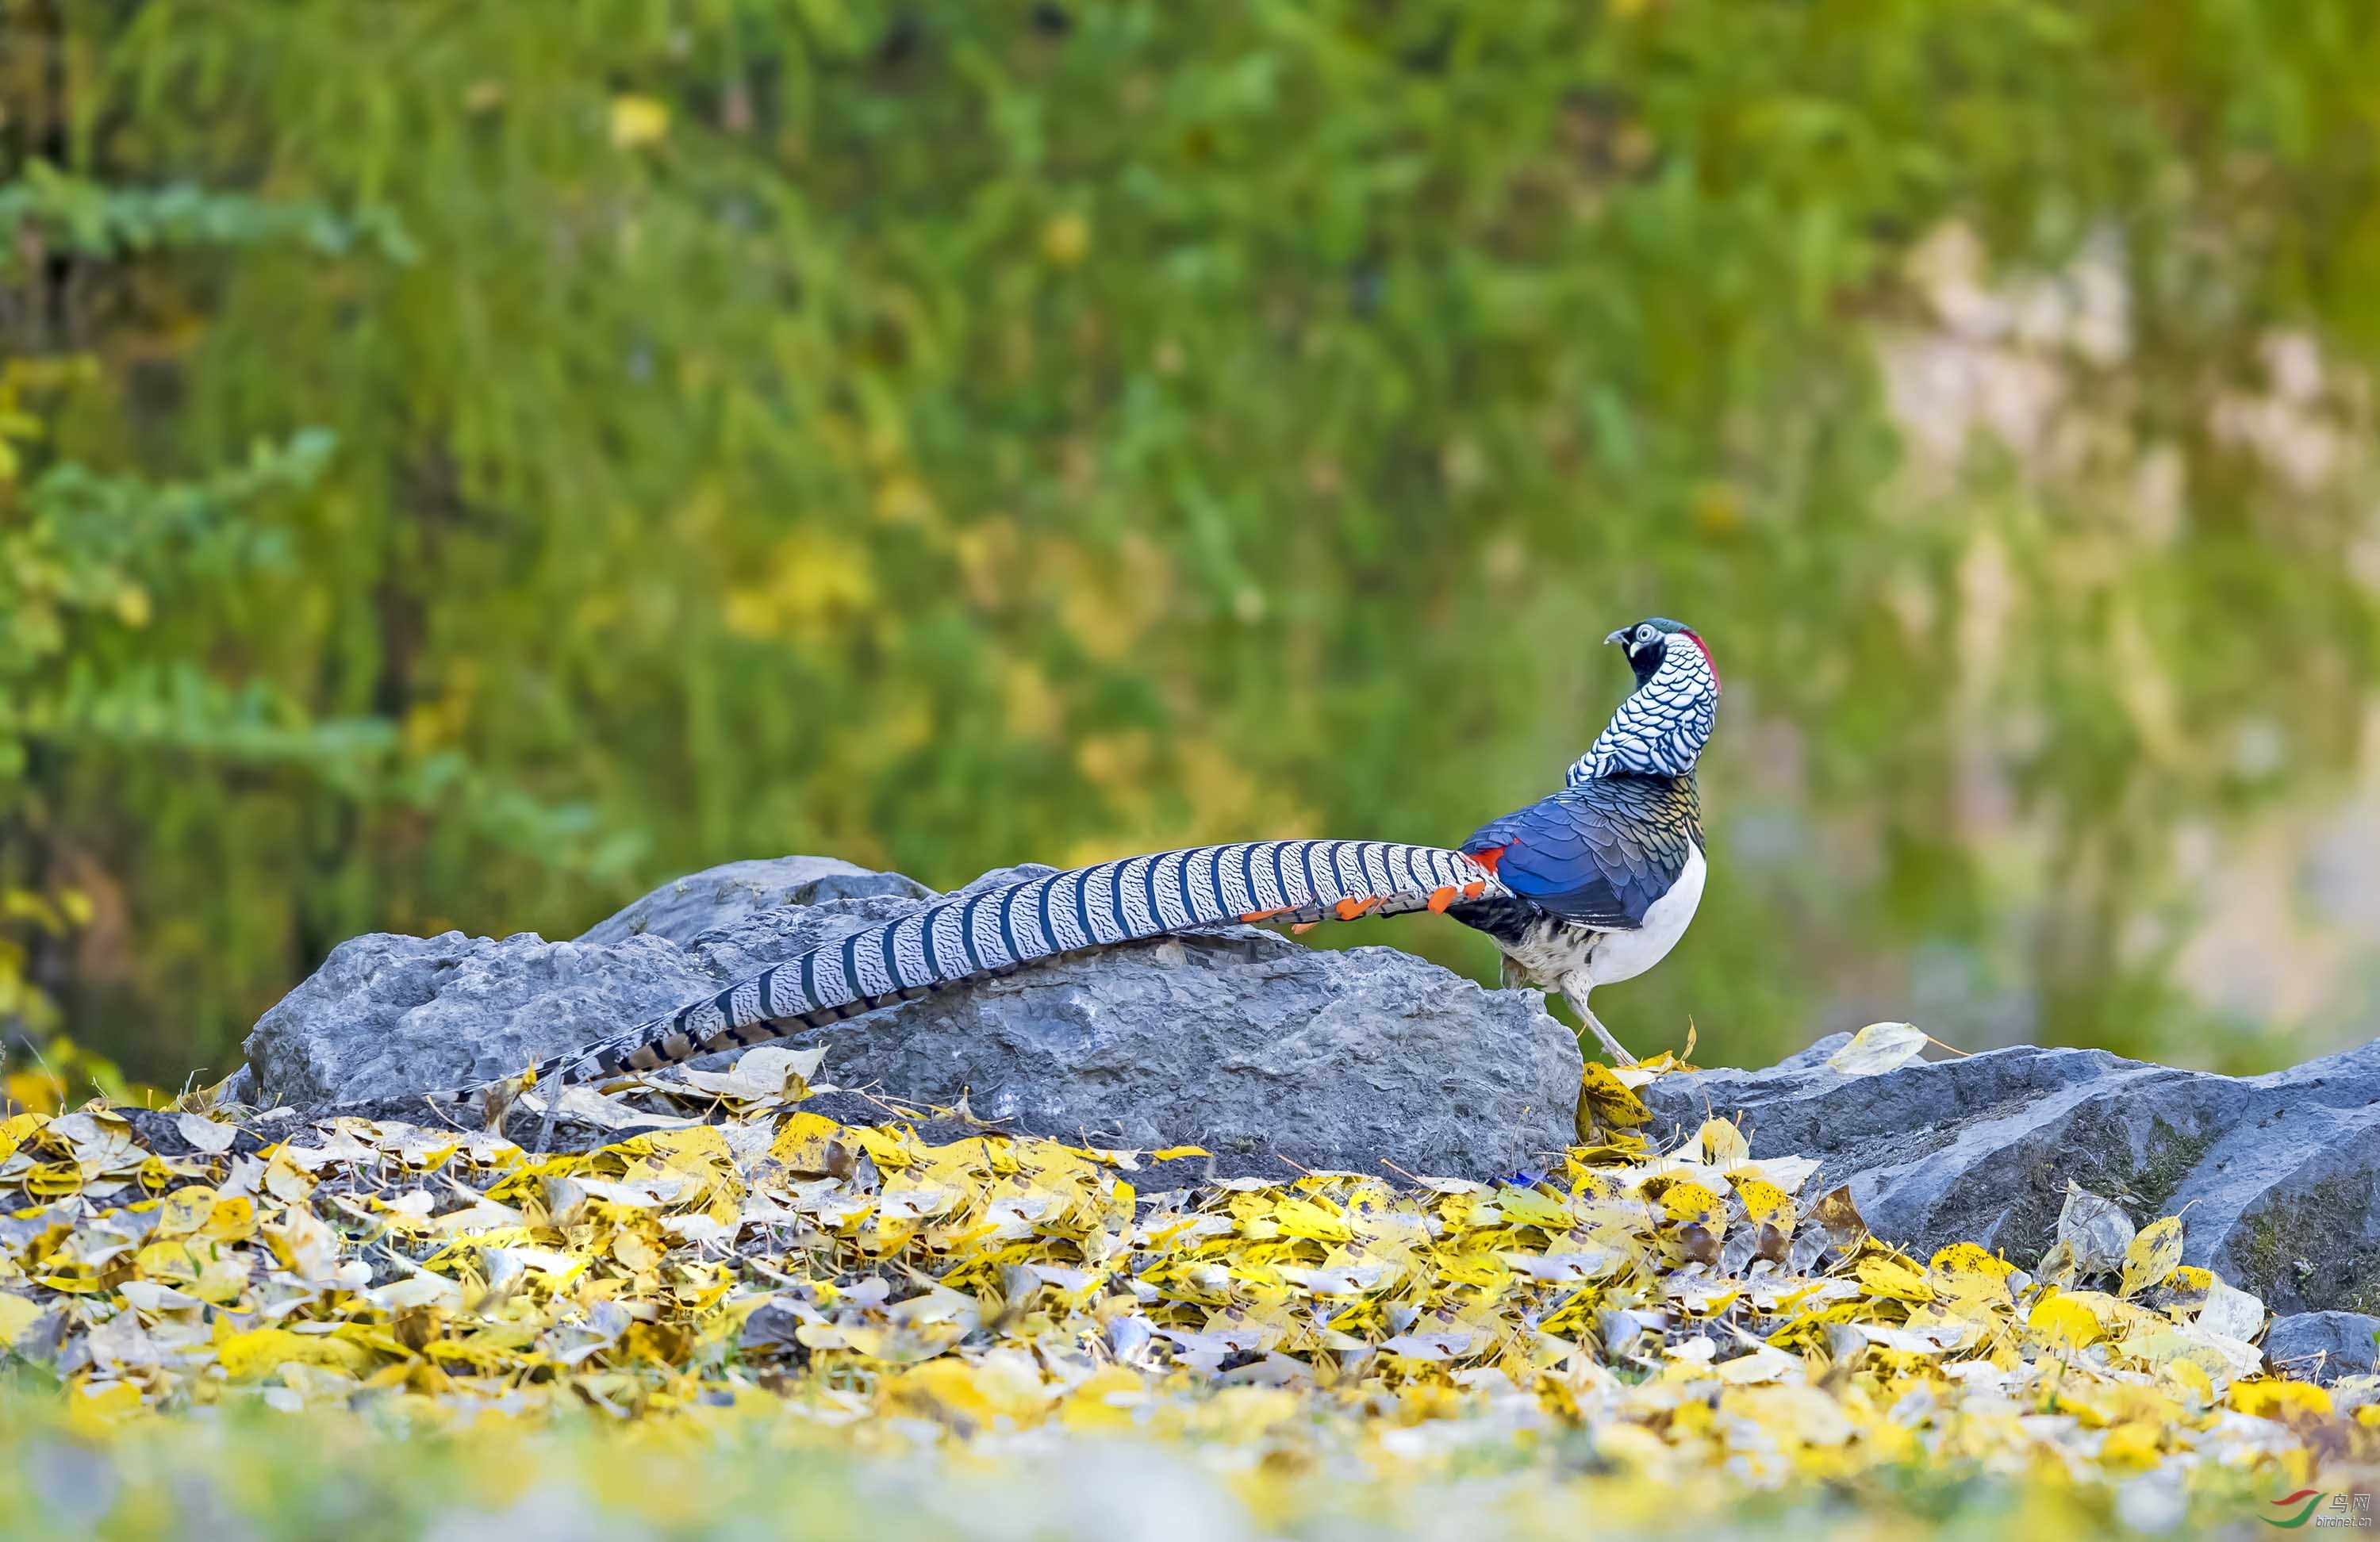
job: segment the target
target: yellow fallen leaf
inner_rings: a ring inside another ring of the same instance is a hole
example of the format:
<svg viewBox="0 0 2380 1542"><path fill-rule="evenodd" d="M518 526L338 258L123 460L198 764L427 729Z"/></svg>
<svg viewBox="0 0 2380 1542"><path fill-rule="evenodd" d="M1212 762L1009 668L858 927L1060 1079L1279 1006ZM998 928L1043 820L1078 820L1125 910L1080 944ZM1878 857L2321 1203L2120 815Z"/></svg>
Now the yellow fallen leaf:
<svg viewBox="0 0 2380 1542"><path fill-rule="evenodd" d="M1127 1433L1135 1424L1134 1405L1145 1400L1141 1377L1123 1367L1111 1366L1095 1373L1070 1390L1061 1407L1061 1417L1069 1428L1113 1433Z"/></svg>
<svg viewBox="0 0 2380 1542"><path fill-rule="evenodd" d="M258 1225L254 1201L245 1195L216 1198L211 1207L208 1220L200 1230L207 1238L220 1242L238 1242L254 1235Z"/></svg>
<svg viewBox="0 0 2380 1542"><path fill-rule="evenodd" d="M293 1160L286 1146L275 1148L267 1166L264 1181L265 1191L285 1204L293 1206L303 1205L311 1195L315 1183L313 1176Z"/></svg>
<svg viewBox="0 0 2380 1542"><path fill-rule="evenodd" d="M212 1305L224 1306L233 1305L246 1295L249 1282L249 1269L246 1259L238 1250L232 1250L228 1256L206 1260L200 1266L197 1278L186 1285L188 1292Z"/></svg>
<svg viewBox="0 0 2380 1542"><path fill-rule="evenodd" d="M1978 1245L1969 1242L1961 1242L1943 1246L1931 1257L1928 1267L1935 1271L1952 1274L1964 1273L1982 1274L2003 1279L2015 1271L2015 1266Z"/></svg>
<svg viewBox="0 0 2380 1542"><path fill-rule="evenodd" d="M2099 1317L2087 1305L2070 1293L2051 1292L2035 1304L2028 1317L2027 1326L2055 1348L2072 1349L2090 1344L2101 1335Z"/></svg>
<svg viewBox="0 0 2380 1542"><path fill-rule="evenodd" d="M37 1198L55 1199L79 1193L85 1184L85 1176L79 1163L69 1160L35 1164L20 1180L26 1191Z"/></svg>
<svg viewBox="0 0 2380 1542"><path fill-rule="evenodd" d="M23 1112L0 1121L0 1161L5 1161L15 1154L23 1141L49 1123L49 1115L34 1112Z"/></svg>
<svg viewBox="0 0 2380 1542"><path fill-rule="evenodd" d="M2213 1402L2216 1395L2209 1373L2201 1366L2191 1360L2173 1358L2158 1367L2160 1376L2168 1378L2193 1396L2202 1404Z"/></svg>
<svg viewBox="0 0 2380 1542"><path fill-rule="evenodd" d="M1708 1164L1718 1166L1747 1160L1750 1157L1749 1143L1739 1125L1727 1120L1710 1119L1702 1125L1698 1135Z"/></svg>
<svg viewBox="0 0 2380 1542"><path fill-rule="evenodd" d="M2138 1472L2155 1466L2164 1446L2164 1422L2143 1418L2128 1421L2109 1430L2101 1444L2097 1458L2103 1466L2119 1473Z"/></svg>
<svg viewBox="0 0 2380 1542"><path fill-rule="evenodd" d="M1908 1302L1922 1302L1933 1299L1935 1293L1924 1272L1902 1259L1881 1254L1872 1254L1858 1260L1854 1272L1861 1284L1873 1295Z"/></svg>
<svg viewBox="0 0 2380 1542"><path fill-rule="evenodd" d="M1498 1193L1496 1203L1508 1223L1533 1226L1550 1232L1564 1232L1575 1224L1576 1217L1565 1204L1535 1190L1508 1186Z"/></svg>
<svg viewBox="0 0 2380 1542"><path fill-rule="evenodd" d="M2334 1411L2334 1402L2329 1393L2320 1387L2298 1381L2260 1378L2235 1381L2229 1390L2228 1400L2233 1408L2254 1416L2285 1420L2291 1416L2329 1416Z"/></svg>
<svg viewBox="0 0 2380 1542"><path fill-rule="evenodd" d="M67 1427L78 1436L90 1440L103 1439L109 1430L144 1408L140 1387L126 1380L100 1384L80 1384L70 1391L67 1400Z"/></svg>
<svg viewBox="0 0 2380 1542"><path fill-rule="evenodd" d="M635 1231L624 1229L614 1233L611 1241L610 1252L614 1260L633 1273L642 1275L655 1269L662 1256L662 1250Z"/></svg>
<svg viewBox="0 0 2380 1542"><path fill-rule="evenodd" d="M824 1176L848 1176L862 1147L846 1138L846 1132L841 1124L808 1111L795 1111L783 1121L769 1153L771 1158L796 1173Z"/></svg>
<svg viewBox="0 0 2380 1542"><path fill-rule="evenodd" d="M37 1277L38 1283L64 1293L87 1294L98 1293L105 1287L102 1277L87 1264L62 1263L53 1273Z"/></svg>
<svg viewBox="0 0 2380 1542"><path fill-rule="evenodd" d="M847 1135L880 1168L905 1168L917 1160L914 1145L904 1132L869 1126L848 1128Z"/></svg>
<svg viewBox="0 0 2380 1542"><path fill-rule="evenodd" d="M1597 1123L1632 1128L1650 1123L1652 1116L1649 1107L1609 1068L1591 1060L1585 1064L1576 1121L1581 1140L1587 1139Z"/></svg>
<svg viewBox="0 0 2380 1542"><path fill-rule="evenodd" d="M216 1361L234 1380L256 1379L271 1374L288 1362L360 1371L369 1363L370 1355L358 1346L325 1334L300 1334L278 1328L261 1328L231 1332L214 1344Z"/></svg>
<svg viewBox="0 0 2380 1542"><path fill-rule="evenodd" d="M183 1282L195 1281L200 1275L200 1264L192 1256L189 1248L183 1241L169 1239L146 1245L135 1256L135 1267L142 1278L155 1281Z"/></svg>
<svg viewBox="0 0 2380 1542"><path fill-rule="evenodd" d="M1792 1228L1796 1208L1792 1196L1778 1185L1762 1179L1744 1179L1735 1183L1736 1193L1745 1208L1746 1218L1755 1222L1772 1223L1788 1232Z"/></svg>
<svg viewBox="0 0 2380 1542"><path fill-rule="evenodd" d="M1345 1242L1353 1235L1345 1218L1332 1208L1301 1199L1284 1198L1273 1210L1270 1218L1283 1235L1305 1237L1329 1242Z"/></svg>
<svg viewBox="0 0 2380 1542"><path fill-rule="evenodd" d="M13 1346L23 1331L42 1315L43 1309L40 1305L23 1296L9 1293L0 1293L0 1346Z"/></svg>
<svg viewBox="0 0 2380 1542"><path fill-rule="evenodd" d="M2140 1231L2126 1247L2119 1293L2127 1297L2165 1281L2180 1263L2184 1243L2182 1223L2178 1218L2167 1217Z"/></svg>
<svg viewBox="0 0 2380 1542"><path fill-rule="evenodd" d="M361 1412L455 1420L508 1467L514 1436L573 1407L641 1432L637 1455L698 1449L713 1434L798 1417L805 1445L1119 1436L1213 1446L1233 1472L1272 1471L1274 1451L1355 1451L1382 1485L1467 1463L1472 1440L1508 1406L1554 1415L1672 1501L1700 1484L1823 1485L1862 1503L1863 1485L1940 1459L2061 1487L2058 1513L2137 1519L2148 1487L2196 1504L2321 1484L2380 1447L2380 1379L2347 1378L2325 1396L2266 1371L2260 1301L2171 1257L2180 1229L2164 1220L2125 1237L2086 1195L2053 1252L2068 1289L1966 1243L1916 1259L1872 1241L1847 1188L1821 1195L1810 1158L1746 1158L1739 1126L1694 1121L1657 1143L1598 1118L1592 1140L1531 1160L1552 1182L1398 1181L1320 1171L1135 1192L1119 1154L1046 1139L973 1133L937 1146L902 1123L852 1127L785 1107L783 1050L672 1093L658 1077L627 1096L700 1108L700 1123L591 1150L532 1156L496 1136L340 1116L288 1128L288 1146L229 1163L237 1177L163 1194L205 1172L168 1117L127 1119L98 1104L21 1128L8 1175L70 1160L91 1201L44 1206L21 1191L0 1247L0 1331L60 1365L89 1426L259 1402L314 1420ZM626 1489L650 1490L652 1467L626 1452L604 1465ZM1621 1473L1583 1479L1615 1501Z"/></svg>
<svg viewBox="0 0 2380 1542"><path fill-rule="evenodd" d="M1673 1222L1707 1224L1715 1222L1725 1211L1717 1194L1702 1184L1688 1180L1668 1184L1659 1196L1659 1205L1665 1216Z"/></svg>

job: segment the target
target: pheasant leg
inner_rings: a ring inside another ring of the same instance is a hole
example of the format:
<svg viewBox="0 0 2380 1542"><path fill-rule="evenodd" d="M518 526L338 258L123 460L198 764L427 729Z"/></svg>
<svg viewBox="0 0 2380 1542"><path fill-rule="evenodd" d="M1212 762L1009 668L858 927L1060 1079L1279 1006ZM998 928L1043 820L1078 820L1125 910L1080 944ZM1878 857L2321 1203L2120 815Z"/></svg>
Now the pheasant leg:
<svg viewBox="0 0 2380 1542"><path fill-rule="evenodd" d="M1563 982L1560 993L1619 1065L1633 1065L1637 1058L1626 1050L1589 1008L1587 998L1592 986L1580 976L1573 976Z"/></svg>

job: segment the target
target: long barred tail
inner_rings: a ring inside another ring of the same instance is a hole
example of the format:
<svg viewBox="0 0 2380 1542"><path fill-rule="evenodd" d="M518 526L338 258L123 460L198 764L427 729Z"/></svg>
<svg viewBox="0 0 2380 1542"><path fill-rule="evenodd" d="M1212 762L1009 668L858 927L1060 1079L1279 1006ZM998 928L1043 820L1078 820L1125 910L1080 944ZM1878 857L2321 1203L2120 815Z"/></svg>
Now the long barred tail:
<svg viewBox="0 0 2380 1542"><path fill-rule="evenodd" d="M1062 954L1230 921L1298 923L1445 908L1456 900L1506 892L1490 869L1452 850L1390 843L1292 840L1207 846L1119 859L1038 878L1012 887L947 898L780 962L721 991L586 1050L540 1065L538 1076L567 1082L682 1062L717 1050L755 1044Z"/></svg>

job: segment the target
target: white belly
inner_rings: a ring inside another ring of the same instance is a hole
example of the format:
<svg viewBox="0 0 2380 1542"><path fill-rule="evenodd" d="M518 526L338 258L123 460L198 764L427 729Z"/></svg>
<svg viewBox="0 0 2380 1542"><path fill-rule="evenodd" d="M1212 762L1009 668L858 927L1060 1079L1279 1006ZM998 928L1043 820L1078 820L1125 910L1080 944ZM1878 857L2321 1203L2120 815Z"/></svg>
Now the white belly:
<svg viewBox="0 0 2380 1542"><path fill-rule="evenodd" d="M1640 929L1603 933L1588 957L1586 968L1593 984L1603 985L1632 978L1653 967L1671 951L1687 929L1698 906L1706 882L1707 864L1699 845L1690 845L1687 859L1671 889L1648 909Z"/></svg>
<svg viewBox="0 0 2380 1542"><path fill-rule="evenodd" d="M1508 983L1525 982L1545 990L1568 990L1580 975L1588 988L1631 978L1653 967L1675 946L1694 917L1704 888L1707 865L1701 849L1692 848L1677 880L1668 893L1648 908L1643 927L1631 930L1599 930L1579 924L1544 919L1519 941L1508 943Z"/></svg>

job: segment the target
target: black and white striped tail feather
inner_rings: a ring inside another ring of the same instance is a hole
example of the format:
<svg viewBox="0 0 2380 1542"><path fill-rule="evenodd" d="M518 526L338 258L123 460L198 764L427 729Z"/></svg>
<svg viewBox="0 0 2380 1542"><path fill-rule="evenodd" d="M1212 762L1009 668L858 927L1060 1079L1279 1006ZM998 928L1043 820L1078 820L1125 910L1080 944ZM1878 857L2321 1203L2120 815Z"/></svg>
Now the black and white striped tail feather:
<svg viewBox="0 0 2380 1542"><path fill-rule="evenodd" d="M760 1043L1063 954L1237 920L1293 924L1444 907L1454 899L1503 892L1491 872L1456 851L1395 843L1293 839L1196 847L1113 860L1037 878L1007 888L954 895L820 945L589 1049L540 1064L537 1077L568 1082L683 1062L721 1049Z"/></svg>

